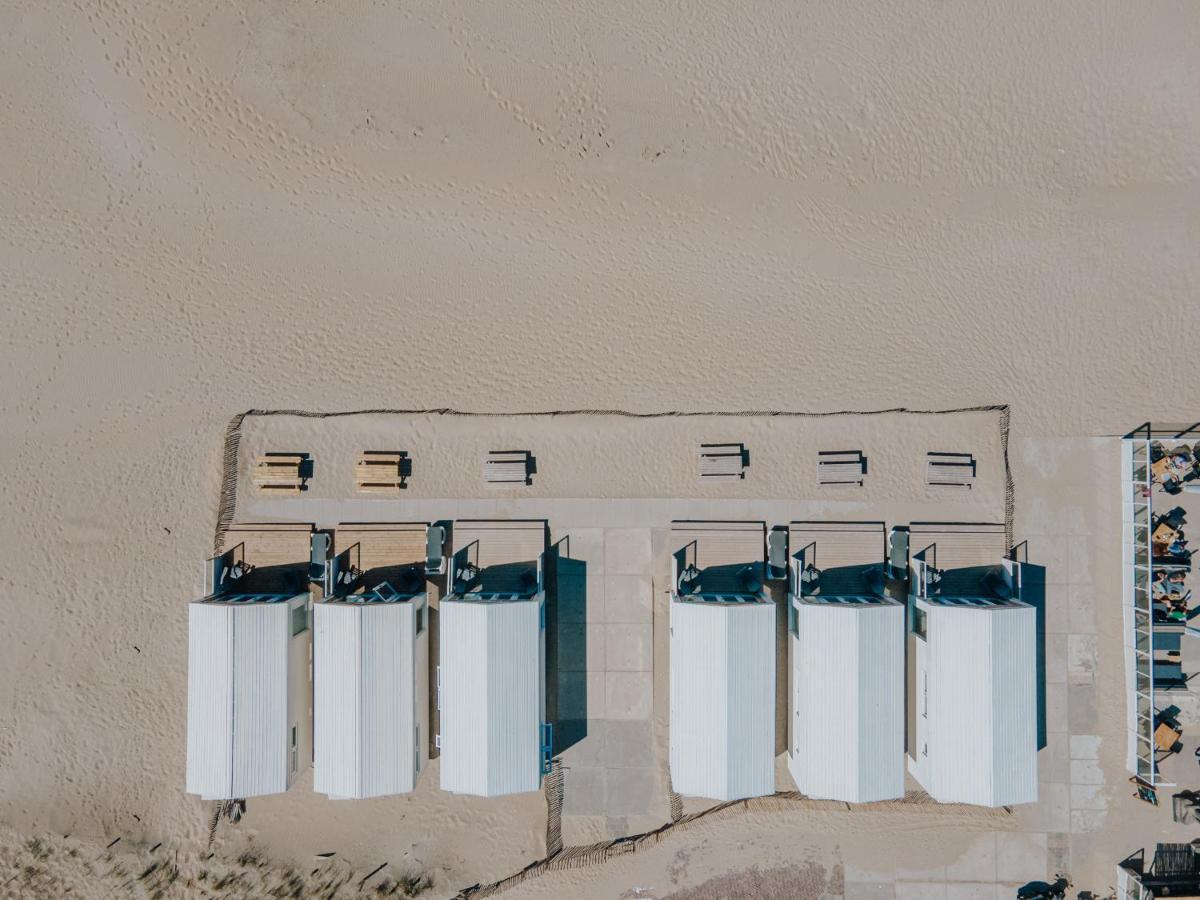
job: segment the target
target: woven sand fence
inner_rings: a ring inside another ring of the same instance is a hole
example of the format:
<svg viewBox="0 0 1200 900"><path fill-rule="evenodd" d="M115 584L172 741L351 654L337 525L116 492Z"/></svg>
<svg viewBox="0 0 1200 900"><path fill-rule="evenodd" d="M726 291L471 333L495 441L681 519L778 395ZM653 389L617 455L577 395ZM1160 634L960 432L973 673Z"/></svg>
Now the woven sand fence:
<svg viewBox="0 0 1200 900"><path fill-rule="evenodd" d="M441 415L484 418L585 415L630 418L763 417L804 418L825 418L843 416L870 416L891 414L940 415L974 412L998 412L1005 485L1005 522L1007 544L1012 547L1014 539L1015 490L1009 459L1010 406L1006 405L984 405L940 410L911 409L902 407L876 410L843 410L827 412L813 412L774 410L716 411L669 411L650 413L637 413L621 410L578 409L535 412L468 412L449 408L431 409L369 409L349 411L325 412L286 409L274 410L252 409L234 416L227 426L224 439L221 489L213 554L220 553L225 534L236 516L238 455L243 421L249 416L290 416L306 418L332 418L362 415Z"/></svg>
<svg viewBox="0 0 1200 900"><path fill-rule="evenodd" d="M488 885L476 885L465 889L456 896L456 900L476 900L501 893L525 881L552 872L602 865L616 858L653 848L661 842L702 823L738 818L747 814L768 814L809 810L819 812L883 813L924 814L953 821L976 820L1005 820L1011 817L1010 808L990 808L959 804L939 804L922 791L913 791L901 799L854 805L838 801L813 800L798 792L778 792L772 795L727 802L684 816L653 831L589 845L564 848L512 875ZM555 831L561 835L561 826L555 826ZM561 793L557 801L561 807Z"/></svg>

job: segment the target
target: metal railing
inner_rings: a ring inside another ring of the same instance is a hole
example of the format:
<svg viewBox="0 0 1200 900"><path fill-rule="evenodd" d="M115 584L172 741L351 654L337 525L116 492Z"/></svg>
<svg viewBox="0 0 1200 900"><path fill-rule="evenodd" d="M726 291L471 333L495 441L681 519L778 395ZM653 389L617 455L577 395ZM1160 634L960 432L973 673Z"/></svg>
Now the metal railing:
<svg viewBox="0 0 1200 900"><path fill-rule="evenodd" d="M1149 428L1131 433L1125 440L1125 457L1123 461L1123 475L1125 602L1132 629L1130 649L1132 656L1132 688L1127 715L1132 732L1133 763L1131 772L1151 785L1162 784L1155 754L1154 736L1156 709L1154 678L1154 630L1152 601L1150 587L1153 582L1153 558L1151 545L1152 501L1152 484L1150 464L1150 435Z"/></svg>

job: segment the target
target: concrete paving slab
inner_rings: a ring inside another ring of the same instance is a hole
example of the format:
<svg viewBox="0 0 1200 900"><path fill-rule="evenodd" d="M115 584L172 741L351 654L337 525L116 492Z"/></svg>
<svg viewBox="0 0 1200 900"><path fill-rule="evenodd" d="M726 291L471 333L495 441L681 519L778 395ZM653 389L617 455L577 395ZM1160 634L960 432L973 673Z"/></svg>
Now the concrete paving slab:
<svg viewBox="0 0 1200 900"><path fill-rule="evenodd" d="M895 886L889 882L851 882L847 881L844 890L844 900L896 900Z"/></svg>
<svg viewBox="0 0 1200 900"><path fill-rule="evenodd" d="M605 575L639 575L648 576L652 574L650 528L636 529L608 529L605 533Z"/></svg>
<svg viewBox="0 0 1200 900"><path fill-rule="evenodd" d="M1038 753L1039 781L1043 783L1068 783L1070 779L1070 774L1068 752L1068 735L1064 732L1052 732L1047 734L1047 746Z"/></svg>
<svg viewBox="0 0 1200 900"><path fill-rule="evenodd" d="M609 719L646 719L651 716L653 707L653 686L650 672L605 672L605 683L606 714Z"/></svg>
<svg viewBox="0 0 1200 900"><path fill-rule="evenodd" d="M1069 749L1071 759L1088 760L1099 760L1101 738L1096 735L1075 734L1070 736Z"/></svg>
<svg viewBox="0 0 1200 900"><path fill-rule="evenodd" d="M1107 812L1100 810L1073 809L1071 813L1071 831L1077 834L1086 834L1099 832L1103 830L1107 821Z"/></svg>
<svg viewBox="0 0 1200 900"><path fill-rule="evenodd" d="M645 768L607 769L607 801L606 811L611 816L622 816L646 814L650 811L655 792L658 788L658 780L655 771Z"/></svg>
<svg viewBox="0 0 1200 900"><path fill-rule="evenodd" d="M1089 683L1093 681L1098 657L1098 641L1096 636L1091 634L1071 634L1068 639L1068 681L1073 684Z"/></svg>
<svg viewBox="0 0 1200 900"><path fill-rule="evenodd" d="M1073 633L1090 634L1096 632L1095 602L1094 604L1095 591L1091 584L1083 584L1071 583L1068 587L1069 631Z"/></svg>
<svg viewBox="0 0 1200 900"><path fill-rule="evenodd" d="M560 570L556 581L555 608L557 621L561 624L572 624L604 621L604 581L601 575L565 574Z"/></svg>
<svg viewBox="0 0 1200 900"><path fill-rule="evenodd" d="M652 590L652 579L648 576L620 576L608 575L605 579L604 593L605 597L605 612L604 621L610 624L648 624L652 622L653 597Z"/></svg>
<svg viewBox="0 0 1200 900"><path fill-rule="evenodd" d="M1072 811L1082 810L1095 811L1106 810L1108 805L1107 798L1104 792L1103 782L1098 784L1088 783L1072 784L1070 790L1070 799Z"/></svg>
<svg viewBox="0 0 1200 900"><path fill-rule="evenodd" d="M556 703L554 712L556 721L575 720L586 720L589 716L587 709L588 705L588 686L585 672L560 671L555 675Z"/></svg>
<svg viewBox="0 0 1200 900"><path fill-rule="evenodd" d="M895 894L896 900L946 900L947 894L945 883L926 882L897 882L895 886Z"/></svg>
<svg viewBox="0 0 1200 900"><path fill-rule="evenodd" d="M607 769L595 767L565 767L564 772L563 795L563 813L569 815L594 815L604 812L607 807Z"/></svg>
<svg viewBox="0 0 1200 900"><path fill-rule="evenodd" d="M1060 534L1026 536L1030 547L1034 549L1036 558L1032 560L1046 568L1046 585L1065 585L1068 581L1069 549L1067 536Z"/></svg>
<svg viewBox="0 0 1200 900"><path fill-rule="evenodd" d="M595 623L602 623L607 621L606 610L606 577L598 574L587 574L586 579L586 601L584 615L584 621L590 624Z"/></svg>
<svg viewBox="0 0 1200 900"><path fill-rule="evenodd" d="M565 535L567 543L560 548L570 559L580 561L586 564L588 574L603 574L605 559L604 538L604 530L600 528L571 528Z"/></svg>
<svg viewBox="0 0 1200 900"><path fill-rule="evenodd" d="M611 672L625 671L638 672L649 672L652 667L652 626L648 624L611 624L606 627L606 659L605 668Z"/></svg>
<svg viewBox="0 0 1200 900"><path fill-rule="evenodd" d="M995 888L994 883L947 883L946 888L946 900L995 900Z"/></svg>
<svg viewBox="0 0 1200 900"><path fill-rule="evenodd" d="M1027 818L1028 827L1046 832L1060 832L1070 830L1070 804L1069 785L1065 783L1044 784L1039 785L1039 802L1031 809L1024 813Z"/></svg>
<svg viewBox="0 0 1200 900"><path fill-rule="evenodd" d="M1069 629L1069 590L1066 580L1056 583L1049 583L1049 572L1047 572L1047 583L1045 587L1045 608L1046 630L1048 634L1067 633Z"/></svg>
<svg viewBox="0 0 1200 900"><path fill-rule="evenodd" d="M968 849L956 860L945 867L947 881L985 882L992 883L996 880L996 842L994 834L985 834L976 839Z"/></svg>
<svg viewBox="0 0 1200 900"><path fill-rule="evenodd" d="M588 671L586 675L586 702L587 716L589 720L603 720L607 715L607 702L605 673Z"/></svg>
<svg viewBox="0 0 1200 900"><path fill-rule="evenodd" d="M1095 684L1073 684L1068 687L1069 705L1069 729L1071 733L1092 733L1096 731L1099 721L1097 710Z"/></svg>
<svg viewBox="0 0 1200 900"><path fill-rule="evenodd" d="M1046 729L1048 733L1060 732L1064 733L1068 730L1069 720L1068 695L1068 686L1064 684L1049 684L1045 685L1046 695Z"/></svg>
<svg viewBox="0 0 1200 900"><path fill-rule="evenodd" d="M1105 781L1105 776L1098 762L1094 760L1070 760L1070 780L1073 785L1103 785Z"/></svg>
<svg viewBox="0 0 1200 900"><path fill-rule="evenodd" d="M586 650L585 671L596 672L604 671L606 667L606 648L608 632L607 626L600 624L587 624L585 628L586 640Z"/></svg>
<svg viewBox="0 0 1200 900"><path fill-rule="evenodd" d="M580 768L601 767L605 765L606 730L609 723L605 720L588 718L583 724L583 736L559 755L564 768Z"/></svg>
<svg viewBox="0 0 1200 900"><path fill-rule="evenodd" d="M588 670L590 658L596 651L588 639L587 626L582 623L560 623L556 630L557 651L556 666L559 672L581 672ZM603 648L599 651L603 655Z"/></svg>
<svg viewBox="0 0 1200 900"><path fill-rule="evenodd" d="M658 766L655 756L653 724L649 719L643 720L611 721L606 723L604 759L605 765L611 768L633 768L637 767L652 768Z"/></svg>
<svg viewBox="0 0 1200 900"><path fill-rule="evenodd" d="M1092 584L1093 578L1093 566L1091 550L1091 539L1089 535L1070 535L1068 539L1068 570L1069 582L1074 585L1087 584Z"/></svg>
<svg viewBox="0 0 1200 900"><path fill-rule="evenodd" d="M1046 680L1048 684L1066 684L1068 679L1068 668L1067 664L1068 650L1068 635L1051 633L1046 636Z"/></svg>
<svg viewBox="0 0 1200 900"><path fill-rule="evenodd" d="M996 834L997 854L997 879L1022 883L1045 877L1046 869L1046 835L1042 833L1027 834L1023 833L1004 832Z"/></svg>

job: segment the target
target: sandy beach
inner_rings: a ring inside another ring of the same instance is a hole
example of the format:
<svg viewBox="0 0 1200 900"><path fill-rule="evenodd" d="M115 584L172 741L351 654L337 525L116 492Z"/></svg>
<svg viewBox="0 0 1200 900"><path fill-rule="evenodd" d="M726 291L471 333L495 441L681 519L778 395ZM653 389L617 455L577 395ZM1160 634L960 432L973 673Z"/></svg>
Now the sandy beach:
<svg viewBox="0 0 1200 900"><path fill-rule="evenodd" d="M457 2L377 6L171 4L144 0L44 5L19 0L0 11L0 348L1 543L7 550L0 620L0 861L46 871L0 885L0 896L199 893L212 806L184 792L188 601L196 598L217 521L226 425L244 410L679 411L857 411L1008 406L1014 535L1047 570L1048 719L1059 724L1039 756L1041 800L1002 821L797 811L714 821L603 866L550 873L511 890L510 897L734 896L739 872L806 886L801 896L962 896L1064 871L1102 896L1125 854L1187 831L1130 797L1124 760L1118 436L1144 421L1200 419L1189 376L1200 330L1200 20L1188 3L949 6L943 4L486 6ZM411 515L485 499L496 516L517 508L446 473L502 439L535 439L544 466L527 499L566 534L596 520L581 544L638 528L655 566L674 501L737 503L746 518L870 510L892 523L935 515L935 502L911 490L911 460L933 446L917 421L851 416L841 436L830 420L722 422L714 439L745 441L753 454L746 484L718 497L692 483L692 445L710 432L695 420L491 420L425 415L336 420L247 419L242 460L288 441L330 462L294 519L346 521L344 461L381 433L415 448ZM444 795L428 777L407 797L337 803L312 794L310 776L218 832L211 871L299 872L315 892L314 854L336 851L345 894L381 862L388 877L429 872L437 897L504 878L546 855L546 801L540 793L484 801ZM852 435L881 466L861 497L813 493L810 455ZM1005 489L996 415L944 425L984 462L973 514L1003 522ZM665 823L660 776L644 773L655 802L627 815L566 814L568 844L651 830ZM655 690L642 741L662 752L659 624L618 618L602 624L654 643ZM241 496L247 520L278 521L282 502ZM139 872L178 850L181 875L167 885Z"/></svg>

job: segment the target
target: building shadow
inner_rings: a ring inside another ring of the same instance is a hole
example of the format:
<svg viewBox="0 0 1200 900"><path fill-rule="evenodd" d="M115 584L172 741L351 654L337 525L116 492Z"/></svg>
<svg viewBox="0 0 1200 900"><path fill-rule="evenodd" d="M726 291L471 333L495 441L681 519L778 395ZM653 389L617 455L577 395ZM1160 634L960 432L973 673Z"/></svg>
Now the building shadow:
<svg viewBox="0 0 1200 900"><path fill-rule="evenodd" d="M1039 751L1047 746L1046 696L1046 608L1045 567L1023 561L1021 567L1020 600L1033 607L1036 612L1036 677L1037 699L1037 747ZM1064 727L1066 723L1056 723Z"/></svg>
<svg viewBox="0 0 1200 900"><path fill-rule="evenodd" d="M552 754L556 756L583 740L587 735L588 692L587 687L588 657L586 616L587 610L587 563L583 560L570 558L569 536L551 547L546 556L547 615L546 619L547 721L553 725L553 741Z"/></svg>

